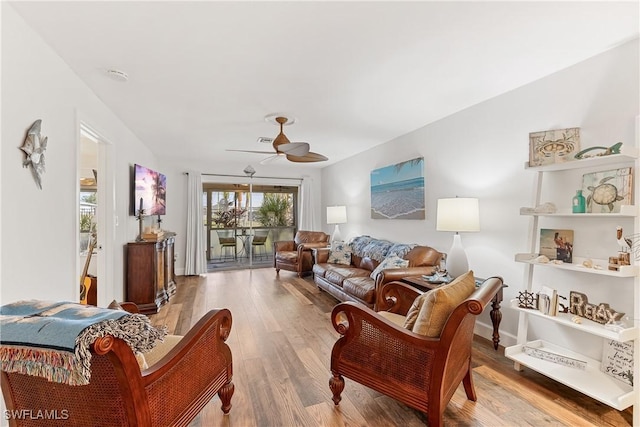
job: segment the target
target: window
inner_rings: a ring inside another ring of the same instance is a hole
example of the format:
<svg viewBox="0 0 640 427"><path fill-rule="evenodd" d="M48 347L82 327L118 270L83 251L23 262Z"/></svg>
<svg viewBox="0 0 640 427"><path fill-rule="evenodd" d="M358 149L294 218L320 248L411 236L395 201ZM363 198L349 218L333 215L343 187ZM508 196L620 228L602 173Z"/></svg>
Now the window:
<svg viewBox="0 0 640 427"><path fill-rule="evenodd" d="M291 240L297 228L297 221L298 187L259 185L253 185L251 193L248 184L221 184L205 183L203 187L203 225L207 231L208 247L207 256L208 260L222 259L221 249L218 244L217 230L236 230L237 234L246 234L248 229L255 229L270 230L270 242L266 245L270 247L272 241L279 240Z"/></svg>

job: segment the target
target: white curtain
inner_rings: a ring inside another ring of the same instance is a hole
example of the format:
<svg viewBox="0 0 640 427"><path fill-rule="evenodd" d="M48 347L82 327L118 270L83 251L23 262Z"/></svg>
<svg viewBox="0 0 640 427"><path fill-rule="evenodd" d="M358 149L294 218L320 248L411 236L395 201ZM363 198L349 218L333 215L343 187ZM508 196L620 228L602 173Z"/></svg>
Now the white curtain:
<svg viewBox="0 0 640 427"><path fill-rule="evenodd" d="M202 196L203 192L201 174L198 172L191 171L188 173L187 196L187 219L186 242L186 254L185 275L197 275L207 273L206 252L206 243L202 221Z"/></svg>
<svg viewBox="0 0 640 427"><path fill-rule="evenodd" d="M320 231L319 222L316 216L317 208L316 210L317 201L317 197L313 197L312 187L313 185L313 180L309 177L303 177L301 188L301 196L299 229L301 230Z"/></svg>

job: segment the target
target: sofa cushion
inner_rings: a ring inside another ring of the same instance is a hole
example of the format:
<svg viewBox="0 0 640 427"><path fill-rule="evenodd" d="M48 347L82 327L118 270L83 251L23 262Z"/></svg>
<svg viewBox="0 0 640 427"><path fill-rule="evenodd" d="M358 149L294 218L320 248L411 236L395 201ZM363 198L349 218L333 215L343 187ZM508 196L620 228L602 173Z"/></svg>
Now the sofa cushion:
<svg viewBox="0 0 640 427"><path fill-rule="evenodd" d="M398 257L394 255L386 258L371 272L370 277L375 280L377 275L383 270L388 269L392 269L403 268L408 267L409 261Z"/></svg>
<svg viewBox="0 0 640 427"><path fill-rule="evenodd" d="M328 265L325 263L321 263L317 264L313 264L312 270L314 274L320 277L324 277L327 270Z"/></svg>
<svg viewBox="0 0 640 427"><path fill-rule="evenodd" d="M338 264L351 265L351 247L347 244L343 242L333 242L329 254L328 263L334 263Z"/></svg>
<svg viewBox="0 0 640 427"><path fill-rule="evenodd" d="M383 311L381 311L377 313L382 317L390 321L399 326L403 326L406 320L405 316L399 314Z"/></svg>
<svg viewBox="0 0 640 427"><path fill-rule="evenodd" d="M364 256L366 257L364 257L360 259L359 268L367 270L370 272L374 270L379 262L372 260L371 258Z"/></svg>
<svg viewBox="0 0 640 427"><path fill-rule="evenodd" d="M343 286L343 280L354 277L362 277L364 276L368 278L370 271L351 267L340 267L339 268L340 264L327 264L327 268L324 275L324 279L331 283L341 286Z"/></svg>
<svg viewBox="0 0 640 427"><path fill-rule="evenodd" d="M179 342L183 337L176 335L166 335L163 341L159 342L152 350L144 355L149 368L155 364L173 349Z"/></svg>
<svg viewBox="0 0 640 427"><path fill-rule="evenodd" d="M344 280L342 284L342 287L345 292L370 304L373 304L375 299L375 283L369 276L359 276L357 277L351 277Z"/></svg>
<svg viewBox="0 0 640 427"><path fill-rule="evenodd" d="M275 255L276 259L289 262L290 263L297 263L298 255L297 251L277 251Z"/></svg>
<svg viewBox="0 0 640 427"><path fill-rule="evenodd" d="M416 333L430 337L439 337L442 330L450 314L457 306L474 292L475 288L475 282L473 271L469 271L455 279L453 282L426 293L426 297L419 312L415 323L412 330Z"/></svg>

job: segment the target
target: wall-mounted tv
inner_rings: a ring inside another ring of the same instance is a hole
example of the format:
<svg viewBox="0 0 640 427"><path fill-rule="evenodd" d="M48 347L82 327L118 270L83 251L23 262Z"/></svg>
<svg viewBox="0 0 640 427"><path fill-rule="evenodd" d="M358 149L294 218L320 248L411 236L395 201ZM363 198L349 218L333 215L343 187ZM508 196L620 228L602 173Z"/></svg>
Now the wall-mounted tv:
<svg viewBox="0 0 640 427"><path fill-rule="evenodd" d="M132 213L135 215L142 206L146 215L165 215L166 211L165 200L166 202L166 176L160 173L135 163L133 174L133 192Z"/></svg>

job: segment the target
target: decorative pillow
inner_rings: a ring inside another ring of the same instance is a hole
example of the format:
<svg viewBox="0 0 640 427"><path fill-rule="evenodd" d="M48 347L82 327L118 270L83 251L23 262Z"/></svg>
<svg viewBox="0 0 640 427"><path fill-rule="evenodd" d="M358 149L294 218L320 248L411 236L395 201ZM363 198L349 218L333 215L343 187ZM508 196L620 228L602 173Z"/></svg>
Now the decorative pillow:
<svg viewBox="0 0 640 427"><path fill-rule="evenodd" d="M349 265L351 264L351 247L346 243L342 242L334 241L330 250L329 255L327 262L330 263Z"/></svg>
<svg viewBox="0 0 640 427"><path fill-rule="evenodd" d="M110 309L116 310L120 310L124 311L124 310L120 304L115 300L113 300L108 306L107 308Z"/></svg>
<svg viewBox="0 0 640 427"><path fill-rule="evenodd" d="M455 279L453 282L426 293L426 297L424 302L421 307L414 325L412 331L416 333L430 337L439 337L446 322L452 311L475 291L475 282L473 271L469 271Z"/></svg>
<svg viewBox="0 0 640 427"><path fill-rule="evenodd" d="M388 269L393 269L404 268L408 266L409 262L408 260L405 260L396 256L391 256L386 258L371 272L370 277L375 280L377 275L383 270Z"/></svg>
<svg viewBox="0 0 640 427"><path fill-rule="evenodd" d="M405 321L403 327L411 331L413 328L419 313L427 297L428 293L429 292L425 292L417 297L416 298L409 309L406 315Z"/></svg>

